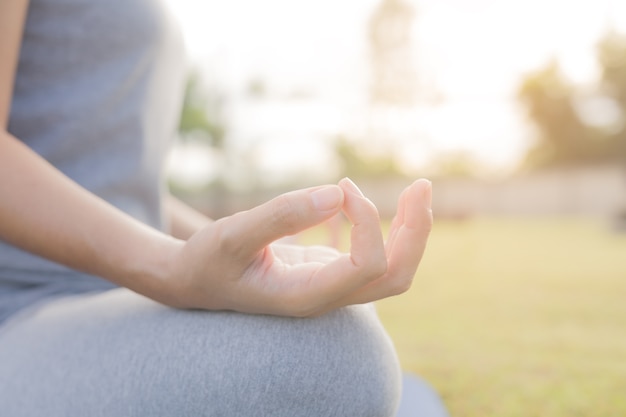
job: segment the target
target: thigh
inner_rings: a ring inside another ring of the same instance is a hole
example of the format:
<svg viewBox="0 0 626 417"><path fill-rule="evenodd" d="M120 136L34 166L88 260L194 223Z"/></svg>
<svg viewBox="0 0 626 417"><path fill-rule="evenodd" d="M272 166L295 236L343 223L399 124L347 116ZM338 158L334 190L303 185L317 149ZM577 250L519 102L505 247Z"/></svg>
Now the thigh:
<svg viewBox="0 0 626 417"><path fill-rule="evenodd" d="M0 332L0 402L8 415L64 417L81 416L290 416L391 416L397 404L400 390L400 375L394 351L371 306L353 306L313 319L298 319L248 315L229 312L184 311L168 308L125 289L118 289L99 294L74 296L49 303L8 323Z"/></svg>

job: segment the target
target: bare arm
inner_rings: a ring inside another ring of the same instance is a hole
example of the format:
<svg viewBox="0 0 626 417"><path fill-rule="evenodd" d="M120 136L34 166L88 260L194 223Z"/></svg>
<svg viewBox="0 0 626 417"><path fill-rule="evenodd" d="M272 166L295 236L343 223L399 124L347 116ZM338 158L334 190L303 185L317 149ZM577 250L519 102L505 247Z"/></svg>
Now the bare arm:
<svg viewBox="0 0 626 417"><path fill-rule="evenodd" d="M0 136L0 238L24 249L73 268L104 277L116 283L153 297L161 298L156 294L162 291L162 280L168 257L174 248L181 243L137 221L80 187L50 165L16 139L4 132Z"/></svg>
<svg viewBox="0 0 626 417"><path fill-rule="evenodd" d="M36 254L77 269L105 277L117 283L155 297L164 291L161 287L165 273L168 255L180 242L143 225L82 188L61 173L11 135L6 130L19 49L28 2L24 0L0 1L0 227L0 238Z"/></svg>

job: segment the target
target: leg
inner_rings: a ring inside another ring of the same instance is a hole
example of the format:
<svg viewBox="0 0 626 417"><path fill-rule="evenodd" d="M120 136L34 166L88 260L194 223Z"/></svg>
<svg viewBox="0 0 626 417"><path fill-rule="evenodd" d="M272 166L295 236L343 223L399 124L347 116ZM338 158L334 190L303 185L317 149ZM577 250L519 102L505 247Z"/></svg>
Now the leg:
<svg viewBox="0 0 626 417"><path fill-rule="evenodd" d="M165 307L125 289L116 289L102 294L75 296L52 302L7 324L0 332L0 401L6 415L63 417L84 416L291 416L393 416L399 397L400 376L395 352L370 306L348 307L316 319L295 319L246 315L228 312L181 311Z"/></svg>

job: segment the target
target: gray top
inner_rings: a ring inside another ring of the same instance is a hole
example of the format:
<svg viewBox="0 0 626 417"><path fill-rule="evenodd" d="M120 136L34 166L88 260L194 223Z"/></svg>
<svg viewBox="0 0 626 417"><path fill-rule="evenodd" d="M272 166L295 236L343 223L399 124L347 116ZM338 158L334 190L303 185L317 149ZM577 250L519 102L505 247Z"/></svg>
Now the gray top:
<svg viewBox="0 0 626 417"><path fill-rule="evenodd" d="M157 228L164 228L159 196L164 186L162 171L165 152L176 131L184 84L184 51L179 31L160 0L31 0L20 54L8 129L14 135L82 186L138 219ZM24 252L0 240L0 322L16 310L46 297L110 288L114 285L99 278L74 271Z"/></svg>

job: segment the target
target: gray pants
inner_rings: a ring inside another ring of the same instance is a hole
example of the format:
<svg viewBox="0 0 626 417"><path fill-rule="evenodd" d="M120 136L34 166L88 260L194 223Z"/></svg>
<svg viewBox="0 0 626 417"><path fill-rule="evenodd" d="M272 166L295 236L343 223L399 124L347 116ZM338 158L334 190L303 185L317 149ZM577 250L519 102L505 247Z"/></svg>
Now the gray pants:
<svg viewBox="0 0 626 417"><path fill-rule="evenodd" d="M351 306L315 319L297 319L247 315L229 312L184 311L168 308L125 289L116 289L102 293L67 297L24 311L0 328L0 415L8 417L16 416L81 417L112 416L116 417L241 416L303 417L308 416L353 416L392 417L397 409L401 388L401 376L393 346L378 320L372 306Z"/></svg>

